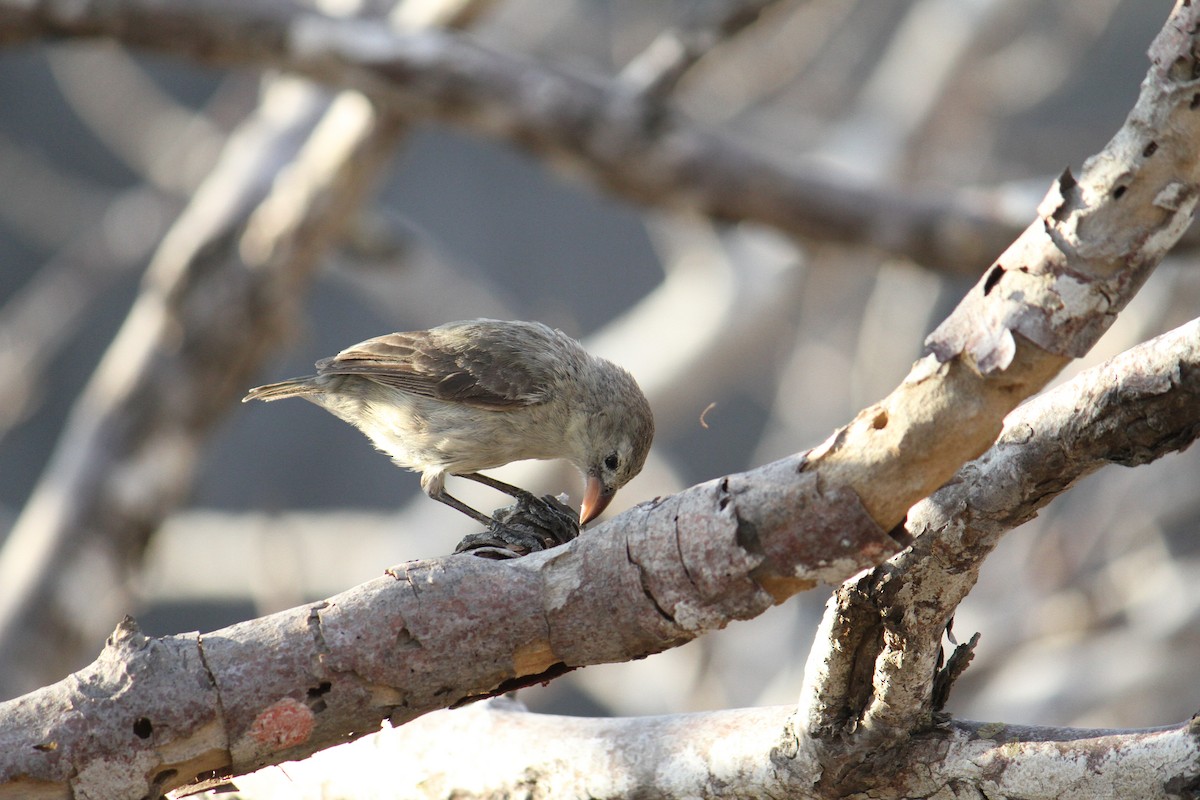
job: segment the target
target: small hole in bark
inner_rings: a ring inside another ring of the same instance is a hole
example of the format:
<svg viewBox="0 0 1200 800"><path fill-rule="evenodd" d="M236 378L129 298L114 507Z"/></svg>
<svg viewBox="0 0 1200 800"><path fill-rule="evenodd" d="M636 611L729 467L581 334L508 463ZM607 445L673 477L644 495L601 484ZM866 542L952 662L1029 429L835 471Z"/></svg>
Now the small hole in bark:
<svg viewBox="0 0 1200 800"><path fill-rule="evenodd" d="M1121 185L1116 187L1113 191L1113 198L1118 199L1122 197L1127 191L1127 186Z"/></svg>
<svg viewBox="0 0 1200 800"><path fill-rule="evenodd" d="M1200 93L1193 94L1190 104L1190 109L1194 110L1200 106Z"/></svg>
<svg viewBox="0 0 1200 800"><path fill-rule="evenodd" d="M1003 276L1005 269L1000 265L996 263L986 277L983 288L984 295L987 296L995 287Z"/></svg>
<svg viewBox="0 0 1200 800"><path fill-rule="evenodd" d="M321 682L318 686L309 688L306 693L307 697L307 704L310 710L316 713L324 712L328 706L322 698L322 696L331 690L331 682L325 682Z"/></svg>
<svg viewBox="0 0 1200 800"><path fill-rule="evenodd" d="M872 429L881 430L887 426L889 420L887 412L884 410L880 410L872 420Z"/></svg>
<svg viewBox="0 0 1200 800"><path fill-rule="evenodd" d="M1147 158L1151 156L1157 151L1158 147L1157 143L1151 140L1146 146L1143 151L1142 155Z"/></svg>
<svg viewBox="0 0 1200 800"><path fill-rule="evenodd" d="M146 739L151 736L153 729L151 721L147 718L141 717L134 722L133 729L135 735L142 739Z"/></svg>

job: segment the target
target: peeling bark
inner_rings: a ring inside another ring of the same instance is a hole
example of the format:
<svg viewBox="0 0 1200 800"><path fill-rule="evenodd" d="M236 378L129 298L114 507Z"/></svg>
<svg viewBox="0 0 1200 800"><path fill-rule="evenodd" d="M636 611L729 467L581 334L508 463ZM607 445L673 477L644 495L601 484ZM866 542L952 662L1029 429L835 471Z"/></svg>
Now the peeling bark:
<svg viewBox="0 0 1200 800"><path fill-rule="evenodd" d="M1190 224L1200 190L1200 124L1193 70L1197 70L1195 9L1181 2L1150 48L1151 65L1136 103L1124 125L1102 151L1086 161L1078 181L1066 173L1053 185L1039 209L1039 216L1009 248L926 342L932 354L916 364L901 386L881 402L865 410L809 459L824 481L853 486L873 518L887 530L900 522L910 505L948 480L964 461L978 456L995 440L1003 415L1041 388L1071 359L1087 352Z"/></svg>
<svg viewBox="0 0 1200 800"><path fill-rule="evenodd" d="M806 686L797 725L825 747L831 763L855 762L882 741L901 741L930 726L955 674L939 674L943 633L956 608L975 583L984 560L1005 533L1037 515L1038 510L1083 477L1111 463L1134 467L1187 447L1200 437L1200 323L1199 319L1129 351L1012 412L997 443L979 459L964 466L945 487L910 510L905 528L915 538L912 546L854 582L843 585L829 605L806 670Z"/></svg>
<svg viewBox="0 0 1200 800"><path fill-rule="evenodd" d="M788 459L749 473L712 481L661 501L646 503L562 547L505 562L462 555L398 565L385 576L326 600L210 633L147 639L130 619L120 625L96 663L59 683L0 705L0 792L38 782L70 787L78 796L137 797L182 785L208 771L237 774L298 758L377 730L383 719L399 725L435 709L453 707L550 679L582 665L639 659L760 612L777 601L766 585L807 586L844 579L897 549L895 543L852 506L833 520L858 520L857 528L807 524L834 500L805 494L814 481L797 479L797 459ZM120 786L97 782L111 773L120 775Z"/></svg>

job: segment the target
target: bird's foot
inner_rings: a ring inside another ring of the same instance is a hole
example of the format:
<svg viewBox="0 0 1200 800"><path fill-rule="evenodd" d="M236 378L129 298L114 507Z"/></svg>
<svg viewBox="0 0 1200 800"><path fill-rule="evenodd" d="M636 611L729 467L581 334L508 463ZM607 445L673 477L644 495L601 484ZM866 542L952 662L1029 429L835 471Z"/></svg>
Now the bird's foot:
<svg viewBox="0 0 1200 800"><path fill-rule="evenodd" d="M580 529L577 513L559 499L549 495L539 498L523 491L515 504L495 511L492 516L492 523L488 530L465 537L455 549L456 553L468 552L479 557L500 560L518 557L566 543L579 535Z"/></svg>

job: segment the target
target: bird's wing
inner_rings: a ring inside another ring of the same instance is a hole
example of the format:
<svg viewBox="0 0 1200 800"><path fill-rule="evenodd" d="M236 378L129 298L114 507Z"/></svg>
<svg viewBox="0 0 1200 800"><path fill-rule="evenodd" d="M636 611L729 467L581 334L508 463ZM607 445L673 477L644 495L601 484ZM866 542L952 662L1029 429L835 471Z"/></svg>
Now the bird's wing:
<svg viewBox="0 0 1200 800"><path fill-rule="evenodd" d="M393 333L362 342L346 349L334 357L316 363L320 374L354 374L417 395L494 410L502 410L537 404L546 401L552 376L542 358L529 357L524 342L487 327L445 326L431 330Z"/></svg>

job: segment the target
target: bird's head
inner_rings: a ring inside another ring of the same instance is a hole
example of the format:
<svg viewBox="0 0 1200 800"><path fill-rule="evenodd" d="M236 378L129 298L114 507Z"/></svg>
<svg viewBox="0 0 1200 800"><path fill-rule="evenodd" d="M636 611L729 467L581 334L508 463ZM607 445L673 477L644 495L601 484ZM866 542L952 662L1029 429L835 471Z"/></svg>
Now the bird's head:
<svg viewBox="0 0 1200 800"><path fill-rule="evenodd" d="M589 411L583 429L582 444L576 463L585 476L585 489L580 512L580 525L585 524L600 515L610 503L616 492L643 469L654 434L653 416L648 402L632 377L622 369L615 367L605 385L607 390L599 403Z"/></svg>

